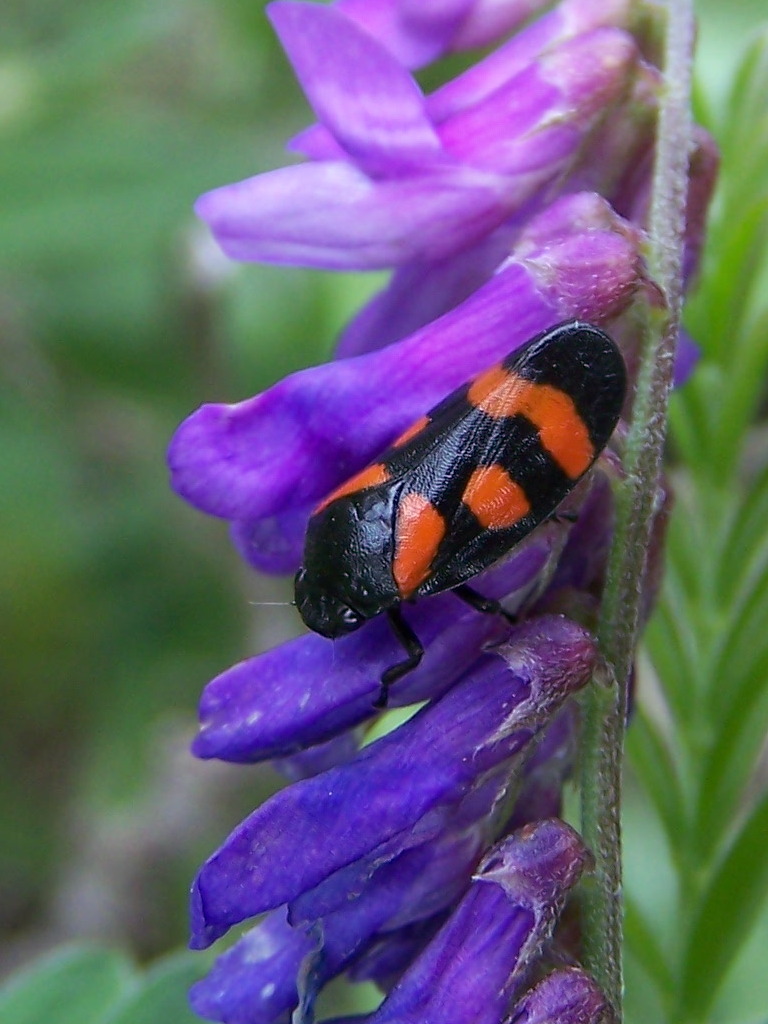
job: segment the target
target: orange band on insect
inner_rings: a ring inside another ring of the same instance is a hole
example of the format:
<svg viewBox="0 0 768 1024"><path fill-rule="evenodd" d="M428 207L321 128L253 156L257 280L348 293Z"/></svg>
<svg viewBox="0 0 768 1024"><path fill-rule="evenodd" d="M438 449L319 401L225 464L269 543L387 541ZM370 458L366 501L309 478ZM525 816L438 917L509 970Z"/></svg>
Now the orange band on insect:
<svg viewBox="0 0 768 1024"><path fill-rule="evenodd" d="M473 472L462 496L462 501L474 514L481 526L488 529L502 529L512 526L526 516L532 508L523 489L514 481L503 467L497 464L488 466L479 467Z"/></svg>
<svg viewBox="0 0 768 1024"><path fill-rule="evenodd" d="M586 425L570 396L560 389L548 384L535 383L506 370L500 364L480 375L469 388L467 397L471 404L496 420L521 414L537 428L542 445L567 475L572 479L576 479L585 472L595 457L595 451Z"/></svg>
<svg viewBox="0 0 768 1024"><path fill-rule="evenodd" d="M408 493L402 499L398 508L395 531L395 554L393 562L393 575L402 599L409 597L428 576L434 557L446 531L445 519L428 499L416 493Z"/></svg>

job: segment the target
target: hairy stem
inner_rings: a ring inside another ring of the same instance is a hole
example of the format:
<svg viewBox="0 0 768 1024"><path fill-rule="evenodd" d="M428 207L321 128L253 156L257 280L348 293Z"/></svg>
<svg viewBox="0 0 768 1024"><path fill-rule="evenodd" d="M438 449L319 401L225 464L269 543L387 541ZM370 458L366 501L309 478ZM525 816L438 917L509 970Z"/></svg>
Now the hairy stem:
<svg viewBox="0 0 768 1024"><path fill-rule="evenodd" d="M671 386L682 299L682 258L691 128L690 117L691 57L694 36L692 0L668 0L664 58L665 88L661 99L650 213L648 263L663 301L645 311L642 351L624 461L625 476L615 487L616 522L598 631L599 643L613 681L591 687L585 699L582 750L582 831L597 860L595 871L583 889L583 939L585 964L599 981L621 1019L622 966L621 832L620 827L621 779L628 685L636 645L642 583L656 500L666 428L668 397Z"/></svg>

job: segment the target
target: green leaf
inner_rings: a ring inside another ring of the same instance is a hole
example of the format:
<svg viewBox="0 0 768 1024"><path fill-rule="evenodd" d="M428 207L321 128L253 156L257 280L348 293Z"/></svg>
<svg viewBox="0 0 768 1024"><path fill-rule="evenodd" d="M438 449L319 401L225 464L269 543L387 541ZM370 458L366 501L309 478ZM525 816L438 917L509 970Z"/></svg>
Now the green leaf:
<svg viewBox="0 0 768 1024"><path fill-rule="evenodd" d="M727 365L724 369L722 391L718 401L714 435L709 454L711 465L721 475L726 468L723 484L728 484L729 476L735 479L740 468L740 450L762 393L768 360L768 313L763 310L750 314L749 325L744 327L741 342L733 345ZM761 252L765 251L768 239L768 196L763 200L761 213L764 229L757 240ZM756 272L753 276L752 288L764 293L764 284ZM744 301L744 308L748 309L749 299L748 295Z"/></svg>
<svg viewBox="0 0 768 1024"><path fill-rule="evenodd" d="M763 662L768 646L768 642L763 625L768 619L768 538L764 538L761 544L753 553L752 570L733 597L730 606L722 608L718 641L711 653L712 689L709 702L713 723L718 724L746 685L753 686L756 667ZM760 690L768 684L768 680L759 677L756 684Z"/></svg>
<svg viewBox="0 0 768 1024"><path fill-rule="evenodd" d="M692 624L693 614L691 603L683 589L674 578L674 566L669 565L665 582L662 602L652 621L647 634L647 640L657 672L663 680L669 709L678 720L686 718L699 676L700 653L697 644L698 637Z"/></svg>
<svg viewBox="0 0 768 1024"><path fill-rule="evenodd" d="M723 119L718 133L722 150L728 169L726 184L735 201L739 195L756 191L764 181L766 153L768 149L768 123L766 119L765 97L768 92L768 29L764 28L755 35L745 53L733 83L728 105L728 116Z"/></svg>
<svg viewBox="0 0 768 1024"><path fill-rule="evenodd" d="M664 1001L668 1001L674 991L674 981L668 958L660 946L654 930L645 918L639 905L629 894L625 894L625 917L624 924L625 934L629 949L655 984Z"/></svg>
<svg viewBox="0 0 768 1024"><path fill-rule="evenodd" d="M0 1024L101 1024L105 1013L118 999L131 990L135 983L133 968L125 956L120 952L77 947L69 947L57 951L18 975L12 977L0 991Z"/></svg>
<svg viewBox="0 0 768 1024"><path fill-rule="evenodd" d="M755 550L763 544L765 536L765 527L768 522L768 466L766 466L754 481L748 493L741 499L739 507L735 509L720 559L717 587L724 604L730 607L743 578L754 573Z"/></svg>
<svg viewBox="0 0 768 1024"><path fill-rule="evenodd" d="M750 931L760 912L768 890L768 859L765 847L768 834L768 795L764 795L753 810L712 879L690 927L684 960L680 1005L684 1010L679 1019L692 1020L705 1020L727 972L739 951L750 935Z"/></svg>
<svg viewBox="0 0 768 1024"><path fill-rule="evenodd" d="M640 709L636 715L627 736L627 749L633 765L643 785L651 798L667 834L670 848L674 848L679 839L685 821L684 802L679 783L677 769L668 747L654 722Z"/></svg>
<svg viewBox="0 0 768 1024"><path fill-rule="evenodd" d="M184 952L172 955L154 964L143 977L139 988L122 999L103 1020L102 1024L170 1024L199 1024L199 1017L188 1007L187 992L192 983L199 979L204 970L204 958Z"/></svg>
<svg viewBox="0 0 768 1024"><path fill-rule="evenodd" d="M716 741L701 758L699 795L694 836L697 860L706 865L716 853L731 830L734 814L738 813L739 807L765 738L768 721L768 688L765 683L768 672L768 653L754 675L754 683L743 686L740 693L722 722Z"/></svg>

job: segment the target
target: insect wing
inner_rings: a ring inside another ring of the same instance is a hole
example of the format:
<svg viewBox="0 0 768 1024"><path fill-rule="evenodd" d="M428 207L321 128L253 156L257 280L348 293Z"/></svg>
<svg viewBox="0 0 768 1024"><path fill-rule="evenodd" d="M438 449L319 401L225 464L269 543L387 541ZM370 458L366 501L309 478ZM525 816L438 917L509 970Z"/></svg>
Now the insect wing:
<svg viewBox="0 0 768 1024"><path fill-rule="evenodd" d="M618 419L625 394L626 376L623 359L612 340L593 326L576 322L562 325L537 338L448 397L381 458L392 478L399 481L393 512L394 547L393 574L401 598L425 595L456 587L492 564L550 515L590 467L607 443Z"/></svg>

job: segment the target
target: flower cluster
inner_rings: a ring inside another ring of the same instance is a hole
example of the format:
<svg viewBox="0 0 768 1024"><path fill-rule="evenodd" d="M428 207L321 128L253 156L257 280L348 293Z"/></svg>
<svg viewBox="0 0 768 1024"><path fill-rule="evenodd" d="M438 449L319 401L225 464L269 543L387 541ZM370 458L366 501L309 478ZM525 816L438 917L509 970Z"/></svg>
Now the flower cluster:
<svg viewBox="0 0 768 1024"><path fill-rule="evenodd" d="M168 454L174 488L199 509L229 521L238 551L255 567L274 573L297 570L310 510L453 388L551 325L574 317L610 327L632 372L637 348L636 305L657 300L644 268L643 251L660 77L653 50L655 6L627 0L564 0L545 13L543 0L340 0L330 5L278 0L267 10L318 121L289 143L306 160L208 193L196 208L231 257L347 269L391 268L390 283L347 325L331 363L297 372L253 399L203 406L179 427ZM622 471L618 457L608 454L567 500L576 517L546 522L476 582L477 590L518 614L517 624L467 608L448 592L407 607L403 614L426 648L421 665L391 688L390 706L427 702L412 718L374 742L361 746L383 671L401 657L387 624L375 619L337 642L307 634L232 667L205 687L195 754L246 764L272 758L291 783L240 824L200 871L192 891L192 945L204 949L234 926L264 913L193 989L192 1003L201 1015L230 1024L263 1024L312 1019L317 993L338 974L374 981L388 994L370 1022L585 1022L602 1020L607 1004L597 988L557 942L556 917L590 857L577 835L558 819L578 731L577 692L590 681L598 654L589 630L598 609L612 527L611 476ZM699 132L690 159L685 274L695 274L717 161L711 139ZM498 43L494 50L427 96L409 71L452 51ZM647 614L656 585L666 502L660 493L644 599ZM682 337L677 372L682 380L696 358L693 343Z"/></svg>

